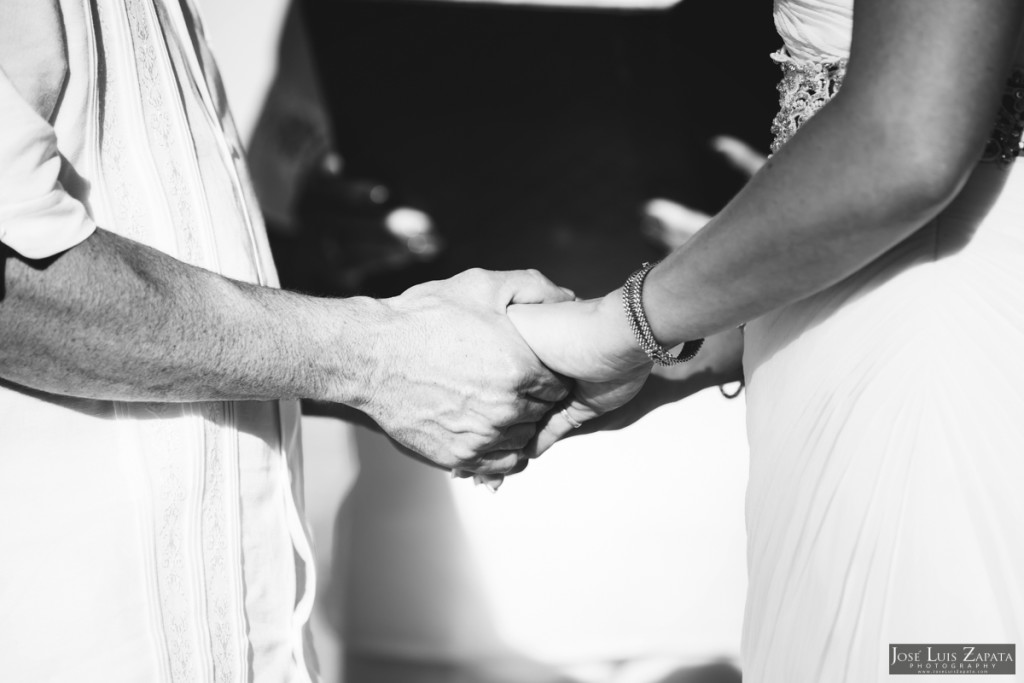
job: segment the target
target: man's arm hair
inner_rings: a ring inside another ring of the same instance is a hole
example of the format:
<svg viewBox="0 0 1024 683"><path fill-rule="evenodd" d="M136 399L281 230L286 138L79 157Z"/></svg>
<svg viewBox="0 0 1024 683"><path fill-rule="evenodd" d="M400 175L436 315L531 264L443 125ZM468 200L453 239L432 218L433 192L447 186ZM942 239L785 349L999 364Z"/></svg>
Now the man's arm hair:
<svg viewBox="0 0 1024 683"><path fill-rule="evenodd" d="M0 319L0 378L50 393L101 399L180 401L231 399L314 398L359 404L359 396L350 388L353 368L369 362L359 351L371 347L366 338L373 326L378 303L368 299L322 299L238 282L187 264L141 244L100 229L81 244L51 259L31 262L5 249Z"/></svg>
<svg viewBox="0 0 1024 683"><path fill-rule="evenodd" d="M510 472L541 418L568 393L565 382L543 367L505 315L508 304L566 300L571 296L534 271L491 273L474 269L443 281L420 284L395 299L322 299L230 280L99 228L92 236L56 257L33 262L6 251L0 301L0 378L38 391L96 399L134 401L182 401L311 398L346 404L363 410L395 439L442 466L486 474Z"/></svg>

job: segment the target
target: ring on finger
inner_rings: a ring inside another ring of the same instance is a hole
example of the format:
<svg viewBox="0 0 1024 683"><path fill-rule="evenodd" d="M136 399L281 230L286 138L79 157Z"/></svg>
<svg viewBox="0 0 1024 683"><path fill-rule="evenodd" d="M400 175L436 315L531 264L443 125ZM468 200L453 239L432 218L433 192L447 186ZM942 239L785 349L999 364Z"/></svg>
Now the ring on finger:
<svg viewBox="0 0 1024 683"><path fill-rule="evenodd" d="M574 429L578 429L582 427L582 423L577 421L573 417L568 414L567 408L563 407L560 411L561 417Z"/></svg>

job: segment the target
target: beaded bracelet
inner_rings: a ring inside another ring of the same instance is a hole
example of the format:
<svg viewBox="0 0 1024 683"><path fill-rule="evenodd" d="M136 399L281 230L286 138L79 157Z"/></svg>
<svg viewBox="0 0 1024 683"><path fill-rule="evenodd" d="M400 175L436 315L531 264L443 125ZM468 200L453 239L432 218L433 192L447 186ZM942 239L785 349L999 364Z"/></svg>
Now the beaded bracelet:
<svg viewBox="0 0 1024 683"><path fill-rule="evenodd" d="M669 366L686 362L696 356L704 342L703 338L685 342L678 356L672 356L670 350L660 345L655 338L644 311L642 303L642 290L645 277L658 263L646 262L627 279L622 291L622 297L628 323L641 349L656 365Z"/></svg>

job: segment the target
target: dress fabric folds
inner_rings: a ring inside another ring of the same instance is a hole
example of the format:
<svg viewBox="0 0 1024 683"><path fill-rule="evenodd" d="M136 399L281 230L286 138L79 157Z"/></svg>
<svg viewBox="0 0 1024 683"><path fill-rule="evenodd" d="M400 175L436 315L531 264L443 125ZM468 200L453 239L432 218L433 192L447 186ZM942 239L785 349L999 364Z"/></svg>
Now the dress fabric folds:
<svg viewBox="0 0 1024 683"><path fill-rule="evenodd" d="M749 591L743 639L744 680L754 683L862 683L889 680L889 644L1018 644L1024 626L1024 359L1024 164L979 163L961 194L936 219L853 276L817 294L752 321L746 326L744 366L747 374L748 428L751 458L747 506ZM776 18L790 56L803 62L836 60L836 36L852 29L852 1L776 0Z"/></svg>
<svg viewBox="0 0 1024 683"><path fill-rule="evenodd" d="M309 681L312 677L305 633L313 596L314 570L301 512L302 473L296 402L128 403L71 399L0 383L0 568L0 679L7 681L158 682ZM100 227L148 245L187 262L247 282L276 287L276 275L238 141L198 15L189 0L59 0L70 74L51 124L62 161L60 188ZM5 98L4 108L22 105Z"/></svg>

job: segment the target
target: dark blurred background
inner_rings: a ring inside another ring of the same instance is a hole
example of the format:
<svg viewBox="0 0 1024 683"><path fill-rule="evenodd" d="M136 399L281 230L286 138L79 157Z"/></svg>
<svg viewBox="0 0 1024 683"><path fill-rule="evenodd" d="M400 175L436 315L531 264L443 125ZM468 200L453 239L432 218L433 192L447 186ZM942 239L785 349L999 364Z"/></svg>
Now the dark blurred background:
<svg viewBox="0 0 1024 683"><path fill-rule="evenodd" d="M768 56L779 44L772 25L771 3L764 0L687 0L669 11L640 13L584 11L451 3L305 0L304 9L346 176L380 179L402 202L428 212L447 247L435 261L369 278L359 289L373 295L394 295L417 281L448 276L472 266L500 269L535 267L586 297L617 287L638 264L660 254L638 231L640 206L650 197L668 197L711 213L722 206L745 180L707 147L710 137L728 133L766 150L777 98L774 88L778 71ZM284 282L307 290L318 286L305 280L307 266L280 262Z"/></svg>

